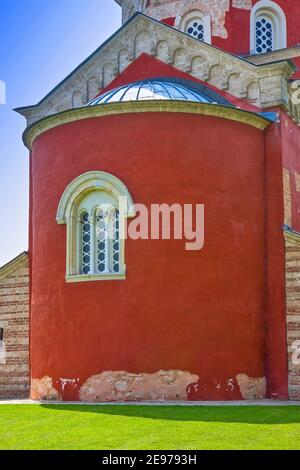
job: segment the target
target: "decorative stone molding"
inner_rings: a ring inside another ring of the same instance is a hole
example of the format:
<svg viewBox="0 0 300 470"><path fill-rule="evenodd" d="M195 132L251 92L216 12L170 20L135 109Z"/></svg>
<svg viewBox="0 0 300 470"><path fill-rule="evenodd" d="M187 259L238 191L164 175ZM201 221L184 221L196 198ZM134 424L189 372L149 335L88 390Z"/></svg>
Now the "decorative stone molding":
<svg viewBox="0 0 300 470"><path fill-rule="evenodd" d="M297 125L300 125L300 80L296 80L294 81L289 83L288 88L288 95L287 99L288 101L288 105L286 108L289 115L292 119Z"/></svg>
<svg viewBox="0 0 300 470"><path fill-rule="evenodd" d="M122 235L119 240L120 245L119 260L120 268L117 273L113 272L98 273L94 261L91 261L89 267L91 272L88 274L81 274L81 268L79 260L82 252L82 241L80 228L81 220L79 206L82 199L89 193L105 193L111 195L121 215L120 220L120 233L125 233L125 219L130 218L135 216L135 209L132 197L126 187L119 179L112 175L101 171L90 171L79 176L68 185L60 200L56 219L58 224L67 224L66 259L66 282L85 282L109 280L120 280L126 278L125 252L125 240ZM94 230L90 230L91 245L95 246L94 240L95 232L95 216L90 214L90 222ZM121 197L124 207L120 207L120 199Z"/></svg>
<svg viewBox="0 0 300 470"><path fill-rule="evenodd" d="M287 61L294 58L300 57L300 46L295 46L280 50L274 51L262 54L251 55L247 57L247 61L253 64L258 65L263 65L268 64L274 62L283 61Z"/></svg>
<svg viewBox="0 0 300 470"><path fill-rule="evenodd" d="M232 95L238 98L242 97L259 107L265 108L282 105L288 108L289 104L288 81L296 69L288 62L279 62L258 66L213 47L173 28L140 14L138 14L126 25L115 34L36 106L16 110L26 117L29 125L47 116L72 108L74 104L81 107L88 99L87 92L88 84L95 77L94 85L99 89L109 83L141 54L146 53L156 57L165 63L173 65L182 71L190 73L195 77L217 87L221 90L229 90ZM76 103L74 103L74 93L76 93Z"/></svg>
<svg viewBox="0 0 300 470"><path fill-rule="evenodd" d="M300 123L300 80L292 80L283 84L283 104L284 108L295 123L299 125ZM247 57L247 61L252 63L256 65L265 65L270 63L274 63L280 61L284 61L289 62L291 59L300 57L300 46L294 46L286 49L275 51L269 53L256 55ZM252 102L251 101L248 95L248 101ZM256 92L257 96L260 94ZM256 96L255 103L257 100Z"/></svg>
<svg viewBox="0 0 300 470"><path fill-rule="evenodd" d="M134 205L132 197L124 184L119 179L112 175L101 171L93 171L83 174L70 183L64 192L59 203L56 220L58 224L66 224L71 216L71 212L74 207L77 198L82 194L92 190L99 189L106 191L113 194L117 199L120 195L125 198L127 202L126 212L125 217L134 217L136 213L132 210Z"/></svg>
<svg viewBox="0 0 300 470"><path fill-rule="evenodd" d="M47 131L61 125L84 119L124 114L160 112L167 113L185 113L212 116L247 124L262 130L266 129L270 123L267 119L257 114L231 107L219 105L191 102L155 100L150 101L120 102L103 105L80 108L49 116L39 121L27 129L24 134L24 144L31 150L33 142L38 136Z"/></svg>
<svg viewBox="0 0 300 470"><path fill-rule="evenodd" d="M167 18L176 18L176 28L185 14L194 10L197 10L211 19L213 35L219 37L226 38L228 35L225 25L226 19L226 15L230 10L230 0L150 0L145 2L136 0L116 0L118 4L122 6L123 22L127 22L135 12L140 11L153 18L160 21ZM232 0L232 8L251 10L252 6L252 0Z"/></svg>

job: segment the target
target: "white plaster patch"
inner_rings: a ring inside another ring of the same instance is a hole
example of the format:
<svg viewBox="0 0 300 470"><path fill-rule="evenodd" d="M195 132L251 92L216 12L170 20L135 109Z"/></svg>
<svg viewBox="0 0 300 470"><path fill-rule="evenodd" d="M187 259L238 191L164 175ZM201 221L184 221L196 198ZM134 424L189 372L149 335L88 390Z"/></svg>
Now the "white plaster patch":
<svg viewBox="0 0 300 470"><path fill-rule="evenodd" d="M240 390L241 394L244 400L251 400L264 399L266 396L266 377L258 378L252 378L245 374L240 374L236 377Z"/></svg>
<svg viewBox="0 0 300 470"><path fill-rule="evenodd" d="M171 370L165 371L161 371L151 374L135 374L122 371L107 371L89 378L85 384L80 388L80 400L86 402L145 401L184 401L188 399L188 389L191 384L195 384L199 380L198 376L185 371Z"/></svg>
<svg viewBox="0 0 300 470"><path fill-rule="evenodd" d="M41 379L33 379L31 383L31 389L30 398L35 401L43 400L48 401L61 401L62 399L61 395L54 387L52 377L46 376Z"/></svg>

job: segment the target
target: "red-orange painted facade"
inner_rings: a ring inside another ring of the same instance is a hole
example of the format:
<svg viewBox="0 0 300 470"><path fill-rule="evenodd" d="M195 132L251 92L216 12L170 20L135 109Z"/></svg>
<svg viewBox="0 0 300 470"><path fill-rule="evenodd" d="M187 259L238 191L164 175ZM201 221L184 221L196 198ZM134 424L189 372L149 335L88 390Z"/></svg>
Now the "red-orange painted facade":
<svg viewBox="0 0 300 470"><path fill-rule="evenodd" d="M266 381L266 393L259 397L283 400L289 398L284 225L291 231L300 232L300 136L299 127L288 115L284 106L271 108L254 106L242 93L231 94L225 85L219 88L192 75L189 68L176 68L173 62L162 62L152 53L141 53L122 72L115 74L96 96L134 82L159 78L189 81L216 93L228 101L228 109L256 117L261 111L273 113L264 131L252 124L229 119L224 111L218 116L177 112L136 112L96 117L74 118L74 122L60 123L38 134L33 140L30 158L30 293L31 297L30 348L31 377L38 389L38 381L46 379L63 400L80 400L80 389L92 377L106 372L155 375L159 371L184 371L200 379L187 387L187 400L247 400L238 377L248 377L254 389L259 381ZM125 250L127 271L125 280L116 280L70 283L66 282L66 226L57 224L56 215L60 200L68 185L79 176L92 171L106 172L121 180L130 192L135 203L141 203L150 208L151 204L205 204L205 245L201 251L185 251L185 240L127 240ZM232 7L226 17L227 40L212 35L212 45L238 55L248 55L250 47L250 10ZM300 3L293 1L277 1L285 12L288 26L288 48L299 42ZM290 181L288 196L284 182L288 173ZM174 25L174 17L162 20L170 26ZM290 196L290 207L285 201Z"/></svg>
<svg viewBox="0 0 300 470"><path fill-rule="evenodd" d="M52 376L56 383L61 378L79 378L81 383L102 370L126 370L151 373L161 369L189 370L201 377L198 391L191 389L190 399L241 399L239 389L228 390L227 382L242 372L254 377L264 376L265 258L266 254L264 237L265 215L264 133L249 126L216 118L185 115L142 114L86 120L62 126L47 132L35 141L32 154L34 200L32 210L33 241L32 294L32 377ZM127 280L69 285L65 283L65 227L56 225L55 217L58 204L65 187L77 176L90 170L102 170L115 175L123 181L130 190L135 200L148 206L152 203L204 203L206 208L205 249L199 252L185 252L183 241L126 241ZM77 388L66 387L64 399L78 399Z"/></svg>

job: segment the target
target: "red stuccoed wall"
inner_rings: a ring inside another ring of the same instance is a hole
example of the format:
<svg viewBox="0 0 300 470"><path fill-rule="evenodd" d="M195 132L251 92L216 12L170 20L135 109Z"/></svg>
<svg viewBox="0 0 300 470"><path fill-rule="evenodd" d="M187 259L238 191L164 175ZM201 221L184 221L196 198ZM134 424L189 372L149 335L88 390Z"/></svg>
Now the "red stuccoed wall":
<svg viewBox="0 0 300 470"><path fill-rule="evenodd" d="M32 238L31 376L34 380L49 376L65 400L78 400L80 386L91 376L106 371L125 371L133 373L154 373L160 370L188 371L199 376L199 383L189 387L189 400L240 399L242 395L235 376L242 374L255 378L265 377L265 233L264 136L262 132L247 125L217 118L184 114L167 114L145 113L89 119L64 125L46 132L35 140L32 153L32 197L31 218ZM130 191L136 203L205 204L205 248L201 251L189 252L184 250L184 241L126 241L127 280L71 284L65 283L66 227L57 225L56 212L62 193L70 182L81 174L92 170L106 171L121 179ZM61 379L75 380L63 388Z"/></svg>
<svg viewBox="0 0 300 470"><path fill-rule="evenodd" d="M285 253L283 229L284 217L284 196L282 170L283 148L281 129L281 124L269 126L265 133L265 146L266 198L266 268L267 286L266 295L267 299L266 332L266 374L268 378L268 396L273 399L288 399L288 393L287 343L286 338L285 272Z"/></svg>

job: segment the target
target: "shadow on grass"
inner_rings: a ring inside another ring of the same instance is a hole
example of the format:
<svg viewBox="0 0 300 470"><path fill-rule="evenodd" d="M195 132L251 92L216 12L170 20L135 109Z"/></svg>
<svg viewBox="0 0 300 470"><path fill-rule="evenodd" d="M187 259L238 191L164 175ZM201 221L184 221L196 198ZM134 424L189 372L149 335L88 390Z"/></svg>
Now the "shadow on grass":
<svg viewBox="0 0 300 470"><path fill-rule="evenodd" d="M239 406L214 407L196 406L198 407L166 406L142 406L136 405L132 406L112 405L50 405L41 405L44 409L52 410L83 413L93 413L101 415L105 415L131 417L135 417L156 420L203 422L241 423L265 425L275 424L300 424L300 406L249 406L237 407Z"/></svg>

